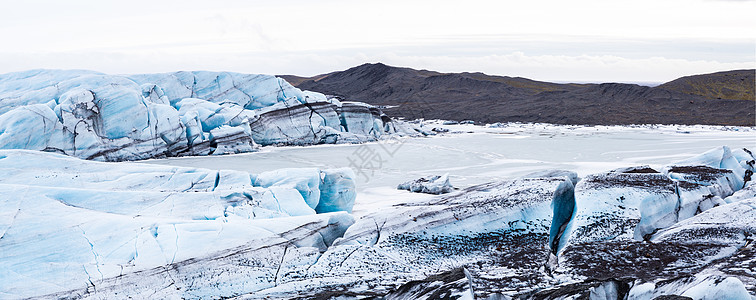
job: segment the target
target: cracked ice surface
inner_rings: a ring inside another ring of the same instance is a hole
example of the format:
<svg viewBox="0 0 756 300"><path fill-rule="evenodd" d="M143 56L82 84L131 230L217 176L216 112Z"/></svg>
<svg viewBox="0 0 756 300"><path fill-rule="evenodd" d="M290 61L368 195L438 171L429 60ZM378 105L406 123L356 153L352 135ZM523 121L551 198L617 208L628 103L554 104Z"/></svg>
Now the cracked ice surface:
<svg viewBox="0 0 756 300"><path fill-rule="evenodd" d="M236 153L254 151L258 145L282 144L303 145L326 143L345 143L374 141L387 134L412 134L412 129L396 124L376 107L359 103L342 103L318 93L299 90L282 79L268 75L244 74L224 72L183 72L122 76L86 71L46 70L32 70L0 75L0 149L27 149L57 152L86 159L112 161L135 160L155 157Z"/></svg>
<svg viewBox="0 0 756 300"><path fill-rule="evenodd" d="M111 278L136 272L159 272L155 269L215 255L231 249L280 245L323 251L353 223L352 216L344 212L317 214L301 195L308 191L321 196L320 189L340 191L346 195L355 193L343 190L349 185L332 186L319 180L321 170L313 169L303 173L313 173L317 181L301 180L292 175L285 183L273 182L264 187L255 184L255 179L277 177L264 173L259 175L238 171L221 171L124 163L119 164L92 162L50 153L19 150L0 150L0 172L6 175L0 179L0 254L0 296L13 298L35 296L71 290L90 289L112 285ZM277 218L274 223L266 218ZM325 203L329 199L317 199Z"/></svg>

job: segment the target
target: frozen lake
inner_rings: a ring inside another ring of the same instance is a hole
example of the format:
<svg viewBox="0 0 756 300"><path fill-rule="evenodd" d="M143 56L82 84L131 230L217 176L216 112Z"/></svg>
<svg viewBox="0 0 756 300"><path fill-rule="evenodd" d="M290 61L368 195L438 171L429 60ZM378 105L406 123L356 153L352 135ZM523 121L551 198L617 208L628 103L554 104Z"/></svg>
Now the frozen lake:
<svg viewBox="0 0 756 300"><path fill-rule="evenodd" d="M307 167L328 168L351 167L355 170L358 193L355 214L359 215L375 207L429 196L395 190L399 183L424 176L449 173L451 184L461 188L494 180L519 176L535 171L555 168L576 171L581 177L587 174L625 166L646 165L656 167L697 155L715 147L725 145L735 148L756 149L756 131L750 128L727 130L717 127L694 126L690 127L663 126L656 128L556 126L548 125L517 125L504 128L486 128L470 125L452 125L443 127L460 133L450 133L424 138L409 138L354 145L321 145L305 147L264 147L260 152L222 156L188 157L142 161L147 163L208 168L241 170L256 173L283 168Z"/></svg>

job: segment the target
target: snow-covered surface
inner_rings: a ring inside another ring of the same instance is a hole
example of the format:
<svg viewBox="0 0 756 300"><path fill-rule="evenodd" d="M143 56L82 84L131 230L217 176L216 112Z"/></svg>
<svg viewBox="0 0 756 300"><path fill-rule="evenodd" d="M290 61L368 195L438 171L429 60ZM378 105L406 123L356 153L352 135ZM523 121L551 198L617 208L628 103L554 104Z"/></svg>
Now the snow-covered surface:
<svg viewBox="0 0 756 300"><path fill-rule="evenodd" d="M756 149L756 130L751 128L737 128L705 126L643 126L631 127L609 126L561 126L545 124L510 124L502 129L470 125L442 125L437 123L422 125L428 129L441 126L459 134L446 134L422 138L398 138L396 143L376 142L354 145L320 145L304 147L262 147L259 152L225 156L220 159L213 157L188 157L148 160L143 163L223 169L246 170L257 173L284 168L312 167L319 168L332 168L351 167L354 171L358 194L354 214L360 215L397 203L430 198L431 195L404 192L396 189L399 184L431 174L448 174L455 187L462 188L493 181L512 178L543 170L558 169L575 171L581 177L622 167L648 165L659 170L672 162L690 158L723 145L729 145L731 149ZM370 164L361 159L364 153L373 153L373 159Z"/></svg>
<svg viewBox="0 0 756 300"><path fill-rule="evenodd" d="M110 161L136 160L156 157L237 153L254 151L258 145L282 144L301 145L374 141L390 133L410 134L415 132L403 125L395 124L377 108L363 103L342 103L318 93L299 90L280 78L264 75L201 71L132 75L110 75L88 71L56 70L32 70L0 75L0 149L27 149L57 152L86 159Z"/></svg>

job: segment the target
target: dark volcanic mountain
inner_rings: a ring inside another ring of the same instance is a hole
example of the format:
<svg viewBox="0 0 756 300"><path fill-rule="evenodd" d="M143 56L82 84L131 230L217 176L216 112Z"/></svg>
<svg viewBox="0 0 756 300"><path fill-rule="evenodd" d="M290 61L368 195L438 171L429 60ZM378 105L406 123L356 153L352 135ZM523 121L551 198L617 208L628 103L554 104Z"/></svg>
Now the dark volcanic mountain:
<svg viewBox="0 0 756 300"><path fill-rule="evenodd" d="M730 93L713 94L714 86L719 91L747 91L749 83L753 87L753 70L739 71L737 80L730 80L732 76L720 76L719 73L682 78L657 87L615 83L595 84L560 84L536 81L518 77L493 76L480 73L441 73L432 71L393 67L378 63L358 66L347 70L320 75L309 78L293 76L281 76L300 88L337 96L349 101L360 101L384 107L386 113L394 117L460 120L473 120L477 122L543 122L559 124L707 124L756 126L756 101L736 97L726 99ZM697 89L703 82L712 87ZM749 71L751 80L739 78L748 78Z"/></svg>

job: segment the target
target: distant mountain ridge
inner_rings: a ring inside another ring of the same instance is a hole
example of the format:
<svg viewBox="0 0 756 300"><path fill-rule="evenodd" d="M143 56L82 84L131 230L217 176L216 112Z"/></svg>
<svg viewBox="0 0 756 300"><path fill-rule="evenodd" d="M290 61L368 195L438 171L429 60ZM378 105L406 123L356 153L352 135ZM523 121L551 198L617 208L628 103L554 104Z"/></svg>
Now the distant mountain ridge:
<svg viewBox="0 0 756 300"><path fill-rule="evenodd" d="M634 124L702 124L752 126L756 125L756 101L734 96L730 100L720 95L753 95L753 82L748 86L748 71L752 79L754 70L732 71L734 75L723 76L718 73L686 77L654 87L617 83L591 84L565 84L537 81L526 78L488 75L481 73L442 73L433 71L394 67L379 63L362 65L345 70L311 77L302 77L287 75L280 76L299 88L337 96L347 100L360 101L385 107L384 111L389 115L411 119L421 118L430 119L471 120L488 123L497 122L542 122L560 124L596 124L611 125ZM742 91L733 94L728 91ZM708 83L704 89L702 83Z"/></svg>

